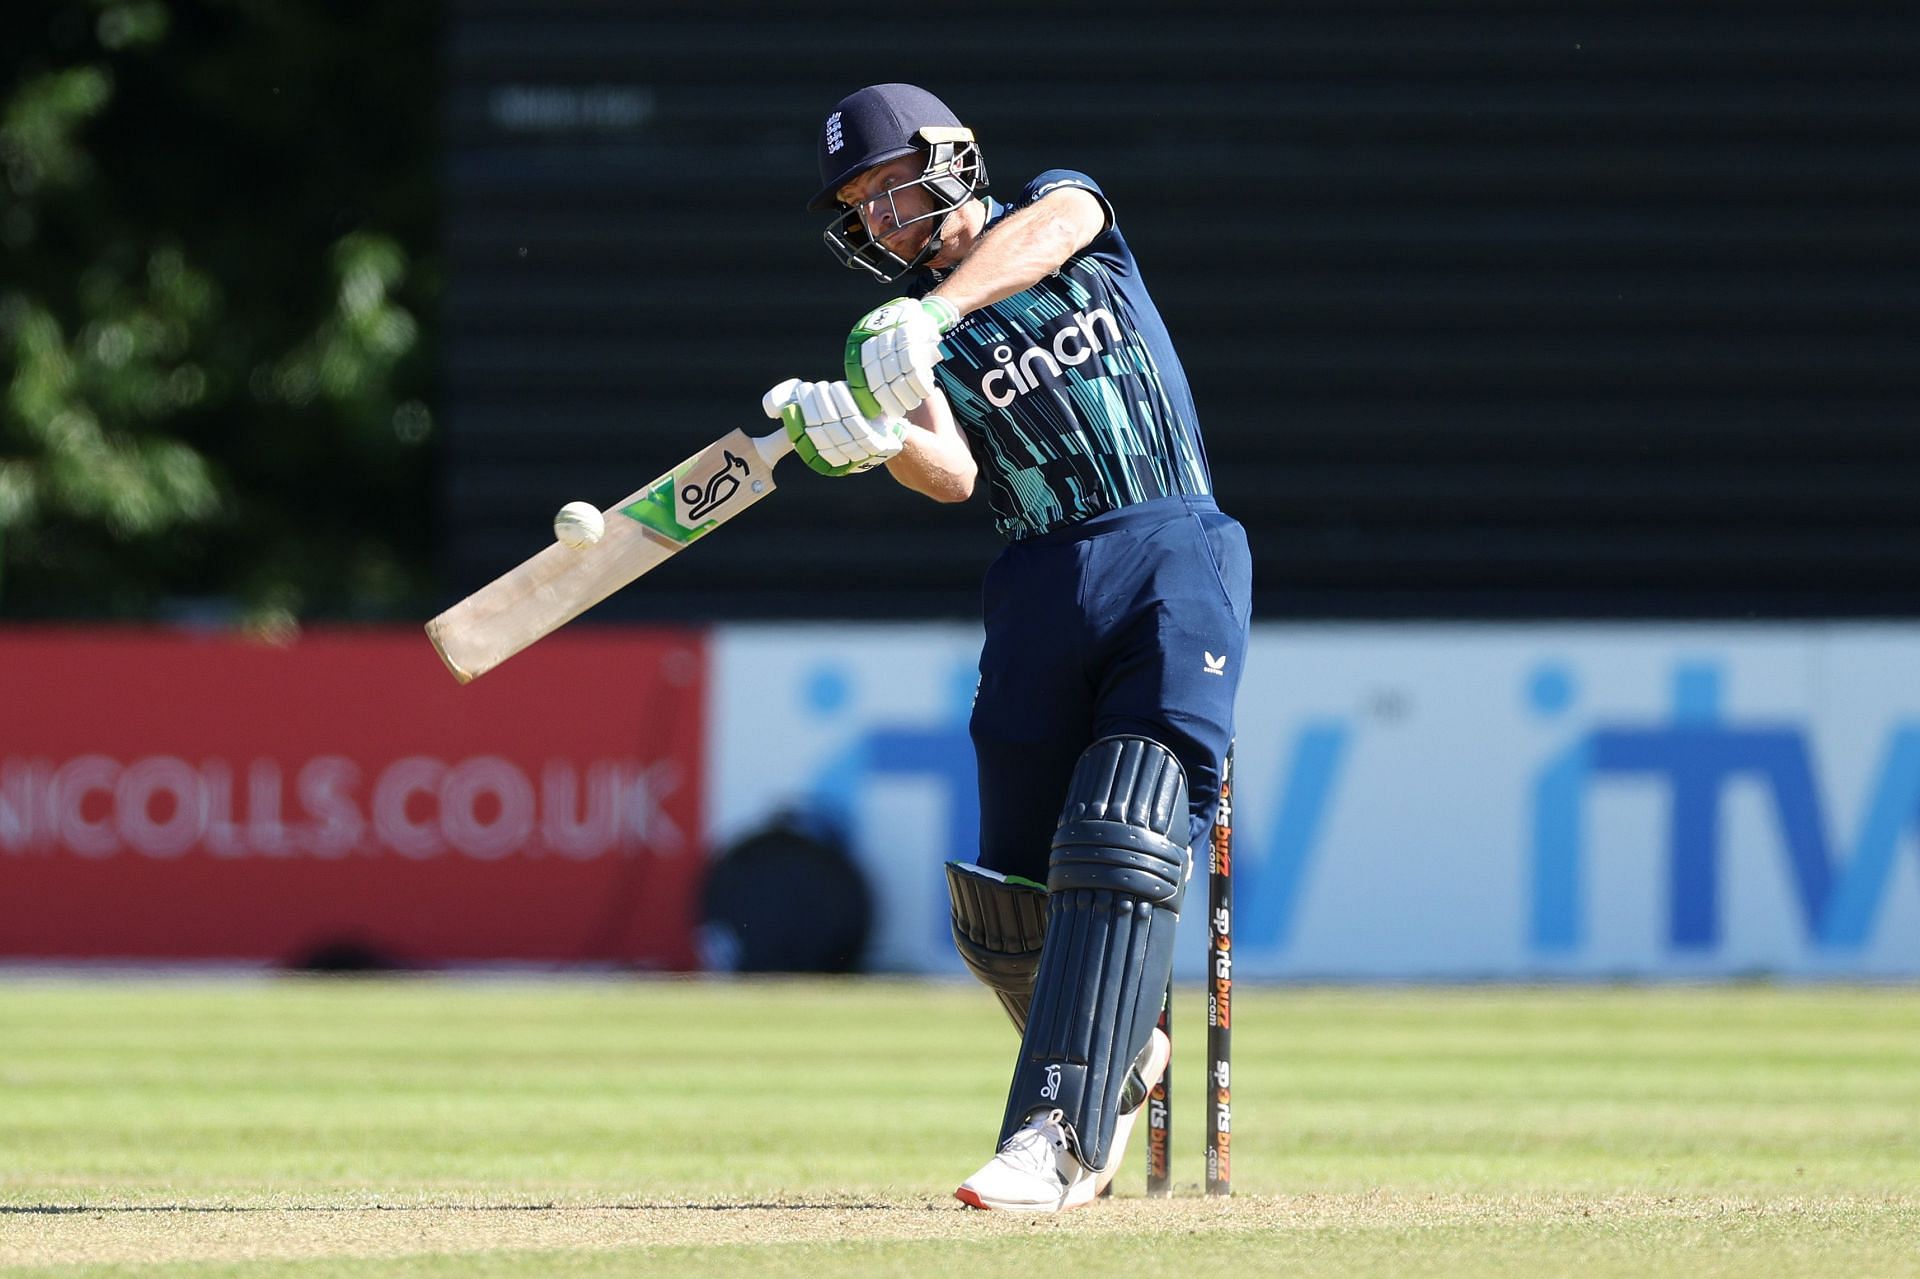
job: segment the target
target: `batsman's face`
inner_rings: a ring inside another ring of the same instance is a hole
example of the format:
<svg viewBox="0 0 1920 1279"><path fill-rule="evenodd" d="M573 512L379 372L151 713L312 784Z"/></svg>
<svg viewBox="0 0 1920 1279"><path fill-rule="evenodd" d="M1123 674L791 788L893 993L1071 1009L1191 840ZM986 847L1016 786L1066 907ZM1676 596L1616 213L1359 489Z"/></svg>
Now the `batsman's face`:
<svg viewBox="0 0 1920 1279"><path fill-rule="evenodd" d="M898 256L911 260L936 230L933 198L918 181L924 170L924 159L918 155L911 155L877 166L859 175L836 193L838 200L857 211L867 234Z"/></svg>

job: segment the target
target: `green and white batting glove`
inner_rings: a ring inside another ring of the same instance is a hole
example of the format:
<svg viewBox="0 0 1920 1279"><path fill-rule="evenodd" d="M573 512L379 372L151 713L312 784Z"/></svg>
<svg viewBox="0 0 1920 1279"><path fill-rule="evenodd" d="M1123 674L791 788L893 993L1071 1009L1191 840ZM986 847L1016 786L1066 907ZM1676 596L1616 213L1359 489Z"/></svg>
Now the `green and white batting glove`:
<svg viewBox="0 0 1920 1279"><path fill-rule="evenodd" d="M928 398L934 386L933 369L942 357L939 338L959 321L958 310L943 298L932 296L923 299L897 298L870 312L858 322L847 338L844 359L847 381L858 403L872 415L903 416Z"/></svg>
<svg viewBox="0 0 1920 1279"><path fill-rule="evenodd" d="M770 389L762 399L765 415L782 422L798 456L815 472L836 476L865 472L901 452L908 424L898 417L863 414L846 382L808 382L790 378Z"/></svg>

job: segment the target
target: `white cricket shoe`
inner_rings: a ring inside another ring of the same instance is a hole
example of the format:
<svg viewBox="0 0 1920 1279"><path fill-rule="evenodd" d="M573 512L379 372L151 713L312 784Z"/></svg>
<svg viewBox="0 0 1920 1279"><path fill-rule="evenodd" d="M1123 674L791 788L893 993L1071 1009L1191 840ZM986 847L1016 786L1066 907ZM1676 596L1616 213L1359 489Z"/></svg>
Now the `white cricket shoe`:
<svg viewBox="0 0 1920 1279"><path fill-rule="evenodd" d="M1141 1102L1132 1109L1118 1114L1106 1168L1096 1175L1095 1195L1104 1193L1121 1166L1134 1123L1145 1109L1150 1094L1158 1084L1170 1061L1170 1039L1156 1026L1151 1032L1149 1042L1137 1067L1142 1083Z"/></svg>
<svg viewBox="0 0 1920 1279"><path fill-rule="evenodd" d="M1082 1164L1069 1148L1062 1110L1036 1111L1022 1128L1008 1138L994 1157L955 1191L956 1198L975 1208L1015 1212L1052 1213L1082 1206L1096 1196L1096 1174Z"/></svg>

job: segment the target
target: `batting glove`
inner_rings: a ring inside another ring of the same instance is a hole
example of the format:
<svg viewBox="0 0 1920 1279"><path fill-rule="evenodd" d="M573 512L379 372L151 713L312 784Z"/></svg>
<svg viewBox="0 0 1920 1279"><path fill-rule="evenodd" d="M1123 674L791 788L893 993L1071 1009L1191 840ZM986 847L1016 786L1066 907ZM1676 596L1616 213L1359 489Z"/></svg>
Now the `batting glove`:
<svg viewBox="0 0 1920 1279"><path fill-rule="evenodd" d="M798 456L814 471L833 477L864 472L901 452L908 424L897 417L863 414L846 382L808 382L790 378L770 389L762 399L765 415L782 422Z"/></svg>
<svg viewBox="0 0 1920 1279"><path fill-rule="evenodd" d="M928 398L934 386L933 369L942 357L939 338L959 321L958 310L943 298L930 296L924 299L897 298L863 316L848 336L843 360L848 383L858 403L874 415L903 416Z"/></svg>

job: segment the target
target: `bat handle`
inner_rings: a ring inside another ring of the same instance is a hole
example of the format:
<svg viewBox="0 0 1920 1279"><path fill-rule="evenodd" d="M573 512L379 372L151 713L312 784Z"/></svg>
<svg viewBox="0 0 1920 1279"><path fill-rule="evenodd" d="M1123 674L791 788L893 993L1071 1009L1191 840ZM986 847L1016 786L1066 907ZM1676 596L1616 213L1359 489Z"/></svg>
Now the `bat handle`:
<svg viewBox="0 0 1920 1279"><path fill-rule="evenodd" d="M771 432L765 436L753 437L752 442L762 462L770 469L793 450L793 442L783 429Z"/></svg>

